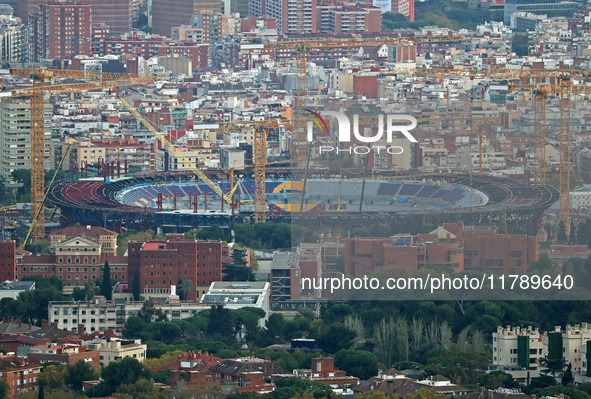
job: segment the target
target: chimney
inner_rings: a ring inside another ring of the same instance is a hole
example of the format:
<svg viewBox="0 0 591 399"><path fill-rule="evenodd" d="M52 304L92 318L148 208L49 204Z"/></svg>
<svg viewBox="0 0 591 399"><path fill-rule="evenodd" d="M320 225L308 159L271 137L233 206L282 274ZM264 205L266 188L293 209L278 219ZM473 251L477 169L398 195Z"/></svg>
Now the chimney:
<svg viewBox="0 0 591 399"><path fill-rule="evenodd" d="M455 382L456 385L461 385L461 377L456 377Z"/></svg>
<svg viewBox="0 0 591 399"><path fill-rule="evenodd" d="M48 327L48 320L44 319L42 319L41 322L41 327L44 328Z"/></svg>
<svg viewBox="0 0 591 399"><path fill-rule="evenodd" d="M18 327L21 328L22 326L21 320L19 316L17 319Z"/></svg>

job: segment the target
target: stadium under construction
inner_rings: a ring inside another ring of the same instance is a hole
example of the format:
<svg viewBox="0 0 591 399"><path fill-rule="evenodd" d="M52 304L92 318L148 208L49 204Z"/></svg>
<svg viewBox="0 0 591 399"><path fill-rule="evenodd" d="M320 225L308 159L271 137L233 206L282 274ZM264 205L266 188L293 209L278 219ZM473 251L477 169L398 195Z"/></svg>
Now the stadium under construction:
<svg viewBox="0 0 591 399"><path fill-rule="evenodd" d="M274 223L291 223L314 228L352 228L378 223L404 223L420 219L425 222L436 224L446 222L495 223L502 212L508 221L525 227L530 223L538 224L541 214L558 200L558 191L550 186L533 186L522 181L488 176L434 173L416 174L373 173L371 178L363 179L357 174L332 173L323 171L309 173L307 181L292 182L290 170L267 171L266 192L266 221ZM133 229L163 228L164 232L182 232L194 228L215 225L228 228L235 223L254 223L254 185L252 175L246 172L240 176L230 207L206 184L196 179L194 174L186 172L140 175L110 180L99 178L60 181L50 188L47 200L59 207L62 213L62 223L100 225L117 231L122 228ZM225 172L210 170L206 173L226 194L232 191Z"/></svg>

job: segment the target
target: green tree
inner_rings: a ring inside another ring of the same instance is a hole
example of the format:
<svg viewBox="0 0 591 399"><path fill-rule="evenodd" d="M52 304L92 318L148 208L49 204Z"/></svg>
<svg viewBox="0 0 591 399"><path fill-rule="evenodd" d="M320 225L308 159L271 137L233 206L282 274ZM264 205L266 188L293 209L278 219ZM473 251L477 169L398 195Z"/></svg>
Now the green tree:
<svg viewBox="0 0 591 399"><path fill-rule="evenodd" d="M560 385L556 385L548 387L534 390L534 394L539 397L545 396L550 397L567 396L571 399L591 399L591 396L585 392L578 389L571 385L567 387Z"/></svg>
<svg viewBox="0 0 591 399"><path fill-rule="evenodd" d="M572 365L573 364L569 363L566 370L563 374L562 379L561 381L562 385L567 385L574 382L574 380L572 372Z"/></svg>
<svg viewBox="0 0 591 399"><path fill-rule="evenodd" d="M87 296L87 292L86 288L82 287L74 287L72 294L72 299L75 301L81 301L85 300Z"/></svg>
<svg viewBox="0 0 591 399"><path fill-rule="evenodd" d="M65 378L66 366L59 364L49 364L44 367L42 371L38 377L39 383L44 385L47 389L58 389L62 388L65 384Z"/></svg>
<svg viewBox="0 0 591 399"><path fill-rule="evenodd" d="M140 379L132 384L124 384L118 387L116 392L113 396L119 399L166 399L169 397L167 393L156 385L153 379Z"/></svg>
<svg viewBox="0 0 591 399"><path fill-rule="evenodd" d="M105 385L110 388L112 394L116 389L116 388L124 384L128 385L132 385L141 379L151 379L151 373L136 359L127 357L109 364L101 370L101 376Z"/></svg>
<svg viewBox="0 0 591 399"><path fill-rule="evenodd" d="M82 360L80 360L73 365L68 365L65 372L64 377L65 384L74 390L81 392L82 390L83 381L94 380L98 379L98 374L96 370L89 364Z"/></svg>
<svg viewBox="0 0 591 399"><path fill-rule="evenodd" d="M444 399L445 395L432 390L428 390L424 388L422 388L415 394L410 394L405 396L405 399Z"/></svg>
<svg viewBox="0 0 591 399"><path fill-rule="evenodd" d="M137 339L139 338L143 341L151 340L152 336L148 324L141 317L135 316L130 316L127 320L125 324L125 328L123 334L125 337Z"/></svg>
<svg viewBox="0 0 591 399"><path fill-rule="evenodd" d="M5 399L9 397L8 392L9 394L10 387L5 379L0 379L0 399Z"/></svg>
<svg viewBox="0 0 591 399"><path fill-rule="evenodd" d="M528 55L529 48L528 47L528 35L525 33L514 33L512 40L512 51L516 53L520 57Z"/></svg>
<svg viewBox="0 0 591 399"><path fill-rule="evenodd" d="M44 385L41 381L39 384L38 399L45 399L45 395L44 392L45 392L44 387Z"/></svg>
<svg viewBox="0 0 591 399"><path fill-rule="evenodd" d="M558 374L562 374L565 369L567 365L563 358L551 359L545 358L541 358L541 363L544 368L544 373L551 373L554 378Z"/></svg>
<svg viewBox="0 0 591 399"><path fill-rule="evenodd" d="M103 269L103 277L101 287L101 293L107 300L111 300L112 298L112 294L111 275L109 263L110 262L106 261L105 262Z"/></svg>
<svg viewBox="0 0 591 399"><path fill-rule="evenodd" d="M209 314L209 318L206 333L213 339L229 344L233 344L236 342L234 332L235 334L235 329L236 321L234 313L220 305L216 305L211 307Z"/></svg>
<svg viewBox="0 0 591 399"><path fill-rule="evenodd" d="M492 391L501 387L506 388L519 388L519 384L515 381L511 375L506 373L502 371L493 371L493 372L485 374L479 378L479 382L481 386Z"/></svg>
<svg viewBox="0 0 591 399"><path fill-rule="evenodd" d="M184 279L186 280L179 279L179 296L181 300L185 300L185 301L189 299L189 295L191 292L195 292L195 287L194 283L190 280L188 279Z"/></svg>
<svg viewBox="0 0 591 399"><path fill-rule="evenodd" d="M372 353L366 351L342 349L335 354L335 366L342 370L346 370L348 374L350 374L364 380L377 375L378 369L378 361L376 356Z"/></svg>
<svg viewBox="0 0 591 399"><path fill-rule="evenodd" d="M351 348L354 339L356 335L354 331L339 323L333 323L316 336L316 342L321 349L329 353L336 353L342 349L347 349Z"/></svg>
<svg viewBox="0 0 591 399"><path fill-rule="evenodd" d="M138 313L138 317L146 323L150 323L154 321L163 321L167 320L166 314L160 308L156 309L153 301L149 300L145 300L142 307Z"/></svg>

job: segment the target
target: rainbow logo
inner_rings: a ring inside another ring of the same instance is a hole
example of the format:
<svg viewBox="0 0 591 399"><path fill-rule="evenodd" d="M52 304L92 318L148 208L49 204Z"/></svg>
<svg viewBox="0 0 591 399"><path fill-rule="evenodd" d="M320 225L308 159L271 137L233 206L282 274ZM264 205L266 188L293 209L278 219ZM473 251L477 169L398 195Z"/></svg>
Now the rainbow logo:
<svg viewBox="0 0 591 399"><path fill-rule="evenodd" d="M310 119L319 127L320 131L322 131L324 126L324 130L327 134L328 130L327 125L324 119L316 112L309 110L310 109L305 109L305 111L313 115L308 115L306 116Z"/></svg>

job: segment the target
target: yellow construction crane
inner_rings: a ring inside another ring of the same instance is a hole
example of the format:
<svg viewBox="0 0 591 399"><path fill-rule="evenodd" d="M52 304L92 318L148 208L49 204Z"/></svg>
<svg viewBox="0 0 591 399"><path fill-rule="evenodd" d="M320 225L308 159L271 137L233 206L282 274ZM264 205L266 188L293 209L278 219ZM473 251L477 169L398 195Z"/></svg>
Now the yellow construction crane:
<svg viewBox="0 0 591 399"><path fill-rule="evenodd" d="M534 112L537 108L536 118L545 118L545 113L542 114L542 96L545 105L545 98L548 93L553 93L559 95L560 107L559 149L560 155L559 178L559 213L558 220L565 224L567 235L570 235L570 156L571 134L570 128L571 106L571 96L576 93L585 92L587 86L573 84L573 80L591 78L591 70L543 69L461 69L450 70L421 68L413 69L397 68L381 71L385 75L396 75L426 77L441 77L479 79L491 79L499 81L509 89L514 89L520 86L531 89L535 87L534 97L538 97ZM541 149L545 138L545 121L536 119L535 143L537 144L535 165L538 172L537 182L541 183L544 176L544 167L536 166L545 164L545 160L537 157L545 157Z"/></svg>
<svg viewBox="0 0 591 399"><path fill-rule="evenodd" d="M277 128L281 127L293 131L294 125L298 123L305 124L307 120L300 121L297 119L272 119L268 120L238 121L219 122L215 121L202 124L195 124L192 129L199 130L238 129L254 129L253 159L254 173L255 197L254 205L255 209L255 223L264 222L266 219L266 167L267 163L266 158L266 141L267 131L272 128ZM358 120L360 125L378 124L378 116L361 116ZM417 118L418 123L429 121L443 121L448 119L439 117L432 118L428 117L422 118ZM233 181L233 167L230 176L231 181Z"/></svg>
<svg viewBox="0 0 591 399"><path fill-rule="evenodd" d="M308 54L312 50L325 51L329 49L347 49L351 52L363 47L388 45L393 46L407 46L437 44L454 42L471 41L470 37L451 35L429 35L425 36L403 37L344 38L336 38L286 41L251 43L241 44L241 50L250 51L262 51L266 50L285 51L296 51L296 76L295 113L296 121L292 128L293 164L300 169L305 167L306 158L305 153L306 149L305 134L305 118L303 114L306 104L306 80L307 74L306 67Z"/></svg>
<svg viewBox="0 0 591 399"><path fill-rule="evenodd" d="M230 208L233 208L232 197L234 193L239 184L232 188L230 193L227 196L221 189L221 188L212 181L171 143L166 138L164 134L159 131L144 117L132 106L122 98L120 100L125 107L147 128L151 131L154 135L169 151L196 175L201 180L209 186L221 199L227 203Z"/></svg>
<svg viewBox="0 0 591 399"><path fill-rule="evenodd" d="M69 93L150 83L152 77L134 74L90 72L90 71L44 69L38 68L0 68L0 75L23 76L31 77L32 87L14 89L0 92L0 97L30 97L31 131L31 191L32 215L40 215L39 220L34 224L33 237L35 243L44 236L44 215L43 202L45 194L44 186L45 172L45 136L44 94L51 94ZM65 84L52 84L59 79L71 79L91 82L85 82Z"/></svg>

